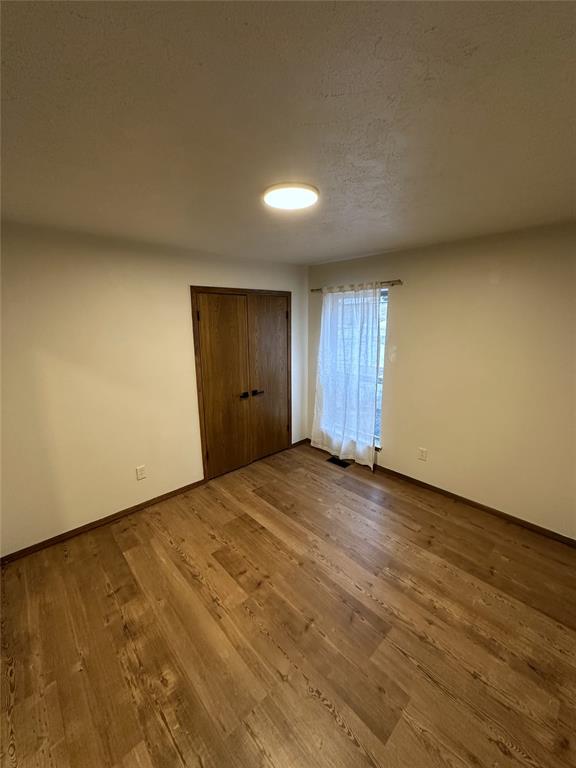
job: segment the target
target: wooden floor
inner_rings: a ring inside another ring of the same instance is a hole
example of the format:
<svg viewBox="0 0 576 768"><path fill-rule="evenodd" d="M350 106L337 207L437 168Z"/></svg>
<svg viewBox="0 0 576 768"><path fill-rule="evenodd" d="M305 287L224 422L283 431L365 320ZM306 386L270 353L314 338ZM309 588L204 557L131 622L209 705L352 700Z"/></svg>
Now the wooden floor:
<svg viewBox="0 0 576 768"><path fill-rule="evenodd" d="M341 469L325 462L325 455L304 445L264 460L160 504L12 563L3 572L2 766L149 768L159 766L312 768L316 766L410 768L528 768L576 765L576 550L413 484L355 467Z"/></svg>

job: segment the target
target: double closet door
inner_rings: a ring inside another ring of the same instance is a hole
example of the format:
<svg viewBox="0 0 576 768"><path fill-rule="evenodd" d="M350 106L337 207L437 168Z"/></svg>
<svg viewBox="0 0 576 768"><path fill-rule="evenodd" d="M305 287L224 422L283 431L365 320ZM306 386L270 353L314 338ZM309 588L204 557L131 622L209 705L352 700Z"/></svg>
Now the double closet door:
<svg viewBox="0 0 576 768"><path fill-rule="evenodd" d="M245 465L257 459L289 447L291 443L290 389L290 293L192 287L192 306L197 378L205 478L211 478Z"/></svg>

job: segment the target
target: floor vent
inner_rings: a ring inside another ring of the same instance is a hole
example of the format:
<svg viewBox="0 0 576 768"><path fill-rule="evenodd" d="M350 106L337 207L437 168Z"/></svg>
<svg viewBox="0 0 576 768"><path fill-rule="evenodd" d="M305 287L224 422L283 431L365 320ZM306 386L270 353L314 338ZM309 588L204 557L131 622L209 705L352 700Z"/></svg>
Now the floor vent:
<svg viewBox="0 0 576 768"><path fill-rule="evenodd" d="M344 460L341 459L335 456L331 456L331 457L327 459L328 462L336 465L342 468L346 468L350 466L351 462Z"/></svg>

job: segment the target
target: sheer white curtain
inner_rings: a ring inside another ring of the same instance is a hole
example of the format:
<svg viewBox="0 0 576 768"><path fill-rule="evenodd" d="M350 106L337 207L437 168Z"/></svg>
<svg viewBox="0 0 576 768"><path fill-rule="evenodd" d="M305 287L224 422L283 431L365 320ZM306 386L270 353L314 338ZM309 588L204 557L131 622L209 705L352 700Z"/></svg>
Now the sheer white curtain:
<svg viewBox="0 0 576 768"><path fill-rule="evenodd" d="M375 454L375 429L379 342L379 283L352 286L347 290L324 289L312 440L312 445L345 459L352 459L359 463L373 467Z"/></svg>

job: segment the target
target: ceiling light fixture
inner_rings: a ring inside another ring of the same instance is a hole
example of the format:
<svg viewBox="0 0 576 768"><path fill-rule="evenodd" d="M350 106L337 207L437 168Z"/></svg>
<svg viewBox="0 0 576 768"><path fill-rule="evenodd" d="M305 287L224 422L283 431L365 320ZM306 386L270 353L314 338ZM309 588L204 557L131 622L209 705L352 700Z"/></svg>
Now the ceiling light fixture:
<svg viewBox="0 0 576 768"><path fill-rule="evenodd" d="M270 186L265 192L263 197L265 204L276 209L293 210L307 208L314 205L318 201L319 195L318 189L313 186L307 184L290 182Z"/></svg>

